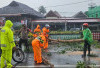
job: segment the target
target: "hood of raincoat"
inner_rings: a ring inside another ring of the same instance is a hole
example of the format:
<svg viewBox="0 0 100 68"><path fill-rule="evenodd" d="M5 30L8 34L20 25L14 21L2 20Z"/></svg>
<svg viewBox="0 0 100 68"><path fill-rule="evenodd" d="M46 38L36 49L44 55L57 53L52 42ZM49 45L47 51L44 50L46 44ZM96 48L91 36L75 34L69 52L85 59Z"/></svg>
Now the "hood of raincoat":
<svg viewBox="0 0 100 68"><path fill-rule="evenodd" d="M13 25L13 23L9 20L7 20L5 24L6 27L11 28Z"/></svg>
<svg viewBox="0 0 100 68"><path fill-rule="evenodd" d="M40 25L38 23L37 28L40 28Z"/></svg>

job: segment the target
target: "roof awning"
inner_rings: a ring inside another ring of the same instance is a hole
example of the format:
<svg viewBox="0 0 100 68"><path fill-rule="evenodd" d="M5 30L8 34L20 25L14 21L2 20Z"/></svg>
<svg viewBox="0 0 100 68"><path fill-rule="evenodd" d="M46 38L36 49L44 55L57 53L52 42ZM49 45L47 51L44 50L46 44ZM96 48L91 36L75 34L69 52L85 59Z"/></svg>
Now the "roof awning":
<svg viewBox="0 0 100 68"><path fill-rule="evenodd" d="M21 16L21 14L0 14L0 16Z"/></svg>
<svg viewBox="0 0 100 68"><path fill-rule="evenodd" d="M50 20L45 19L43 20L32 20L32 22L42 22L40 23L48 22L52 22L59 23L57 22L61 23L65 23L63 22L68 23L66 22L74 23L87 22L100 22L100 19L48 19Z"/></svg>

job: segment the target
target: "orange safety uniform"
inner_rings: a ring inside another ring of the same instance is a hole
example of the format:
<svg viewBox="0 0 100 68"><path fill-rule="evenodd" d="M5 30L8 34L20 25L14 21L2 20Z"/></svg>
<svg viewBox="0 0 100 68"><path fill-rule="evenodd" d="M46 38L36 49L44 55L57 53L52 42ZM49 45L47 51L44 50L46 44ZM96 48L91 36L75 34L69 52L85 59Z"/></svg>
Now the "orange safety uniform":
<svg viewBox="0 0 100 68"><path fill-rule="evenodd" d="M34 53L34 61L36 61L38 63L42 63L42 58L41 51L41 47L45 46L44 45L44 44L46 41L45 36L43 35L39 35L39 36L35 38L32 42L32 45ZM45 42L42 43L41 44L41 40ZM41 39L38 38L41 37Z"/></svg>
<svg viewBox="0 0 100 68"><path fill-rule="evenodd" d="M36 28L34 30L34 34L32 35L36 38L39 34L40 36L41 31L39 23Z"/></svg>
<svg viewBox="0 0 100 68"><path fill-rule="evenodd" d="M44 49L48 48L48 38L49 34L48 36L49 30L49 28L48 30L45 26L42 30L44 32L42 33L46 38L46 42L44 48Z"/></svg>

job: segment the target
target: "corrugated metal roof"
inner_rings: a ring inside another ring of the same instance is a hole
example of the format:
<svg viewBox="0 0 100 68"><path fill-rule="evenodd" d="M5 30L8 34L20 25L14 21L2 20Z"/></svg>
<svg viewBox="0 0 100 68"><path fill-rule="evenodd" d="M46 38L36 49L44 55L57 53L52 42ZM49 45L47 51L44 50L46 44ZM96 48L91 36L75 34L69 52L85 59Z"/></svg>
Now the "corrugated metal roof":
<svg viewBox="0 0 100 68"><path fill-rule="evenodd" d="M12 1L9 5L2 8L0 8L0 14L28 14L33 15L39 17L45 17L43 15L35 10L24 4L14 1Z"/></svg>

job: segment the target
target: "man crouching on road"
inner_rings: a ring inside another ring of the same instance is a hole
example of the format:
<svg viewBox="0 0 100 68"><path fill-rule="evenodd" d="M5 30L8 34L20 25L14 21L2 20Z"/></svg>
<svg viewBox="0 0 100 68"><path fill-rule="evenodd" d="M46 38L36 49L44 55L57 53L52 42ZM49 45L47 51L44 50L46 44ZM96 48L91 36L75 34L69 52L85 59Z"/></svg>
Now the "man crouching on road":
<svg viewBox="0 0 100 68"><path fill-rule="evenodd" d="M39 36L35 38L32 42L32 45L34 53L34 60L37 64L41 64L42 63L42 59L41 48L43 48L45 43L46 43L46 39L44 35L39 35Z"/></svg>
<svg viewBox="0 0 100 68"><path fill-rule="evenodd" d="M6 61L7 67L8 68L10 68L14 65L11 64L12 56L12 48L16 46L15 45L13 37L13 30L12 32L11 28L13 25L13 23L9 20L7 20L4 27L1 29L1 47L2 51L1 58L1 68L4 68L5 66L4 62Z"/></svg>

